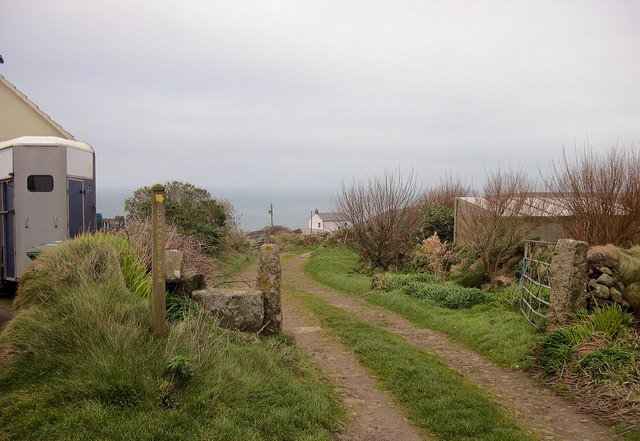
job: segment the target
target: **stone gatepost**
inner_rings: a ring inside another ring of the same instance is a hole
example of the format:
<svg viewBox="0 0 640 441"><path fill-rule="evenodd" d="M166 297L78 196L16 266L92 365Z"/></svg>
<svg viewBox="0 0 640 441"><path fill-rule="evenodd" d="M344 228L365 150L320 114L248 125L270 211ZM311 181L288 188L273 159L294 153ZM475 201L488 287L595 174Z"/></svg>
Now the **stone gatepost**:
<svg viewBox="0 0 640 441"><path fill-rule="evenodd" d="M269 334L280 333L282 330L282 314L280 284L281 274L281 266L278 246L271 244L265 244L261 246L258 267L257 289L262 292L264 303L264 321L263 323L264 333Z"/></svg>
<svg viewBox="0 0 640 441"><path fill-rule="evenodd" d="M585 292L587 281L587 257L588 243L569 239L562 239L557 242L549 270L551 291L550 296L550 304L547 317L547 326L556 327L567 323L569 315L587 306Z"/></svg>

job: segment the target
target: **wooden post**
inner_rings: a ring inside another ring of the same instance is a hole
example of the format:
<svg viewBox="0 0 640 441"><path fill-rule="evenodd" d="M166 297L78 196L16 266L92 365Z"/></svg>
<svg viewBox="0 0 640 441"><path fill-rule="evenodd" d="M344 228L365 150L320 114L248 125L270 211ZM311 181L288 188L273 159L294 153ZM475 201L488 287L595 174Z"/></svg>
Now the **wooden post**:
<svg viewBox="0 0 640 441"><path fill-rule="evenodd" d="M157 184L151 187L152 197L152 277L153 281L152 288L152 332L155 337L160 337L165 335L167 331L166 318L166 301L165 297L166 293L165 276L165 251L164 228L165 221L164 204L164 186Z"/></svg>

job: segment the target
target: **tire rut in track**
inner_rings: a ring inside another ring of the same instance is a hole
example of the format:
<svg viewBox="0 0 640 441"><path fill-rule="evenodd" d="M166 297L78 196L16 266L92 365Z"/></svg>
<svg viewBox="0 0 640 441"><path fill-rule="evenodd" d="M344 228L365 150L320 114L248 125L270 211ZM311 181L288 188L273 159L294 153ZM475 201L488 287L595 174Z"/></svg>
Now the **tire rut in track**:
<svg viewBox="0 0 640 441"><path fill-rule="evenodd" d="M341 308L365 320L403 337L408 341L430 353L437 355L452 367L495 398L499 403L506 407L518 422L539 434L545 439L556 439L572 441L609 441L616 439L611 430L601 425L590 416L580 412L576 406L546 389L524 373L500 368L469 349L441 334L431 330L417 327L407 320L392 312L381 308L368 305L362 298L345 296L308 278L302 269L307 255L301 255L283 261L283 278L296 287L320 298L333 306Z"/></svg>

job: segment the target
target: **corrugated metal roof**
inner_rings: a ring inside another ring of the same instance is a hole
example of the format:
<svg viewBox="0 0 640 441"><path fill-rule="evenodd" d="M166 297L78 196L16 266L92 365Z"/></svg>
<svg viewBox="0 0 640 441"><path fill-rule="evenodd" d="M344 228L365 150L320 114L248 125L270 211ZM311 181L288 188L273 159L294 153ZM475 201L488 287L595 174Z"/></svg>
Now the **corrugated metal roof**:
<svg viewBox="0 0 640 441"><path fill-rule="evenodd" d="M529 196L522 199L518 197L506 202L501 216L551 217L564 216L571 216L572 212L571 207L567 206L563 197L554 196L550 194L536 193L535 195ZM490 202L481 197L459 197L459 199L486 210L490 208ZM624 209L621 205L616 209L620 214L624 214Z"/></svg>

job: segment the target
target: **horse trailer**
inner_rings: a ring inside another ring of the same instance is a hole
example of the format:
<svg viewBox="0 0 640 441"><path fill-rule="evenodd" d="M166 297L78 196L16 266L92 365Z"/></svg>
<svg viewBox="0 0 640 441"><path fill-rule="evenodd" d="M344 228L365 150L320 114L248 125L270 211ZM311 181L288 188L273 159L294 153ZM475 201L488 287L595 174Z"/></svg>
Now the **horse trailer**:
<svg viewBox="0 0 640 441"><path fill-rule="evenodd" d="M17 281L30 261L27 252L40 246L65 240L87 231L95 231L96 219L95 169L95 157L93 148L87 143L49 136L27 136L0 142L0 285L6 281Z"/></svg>

